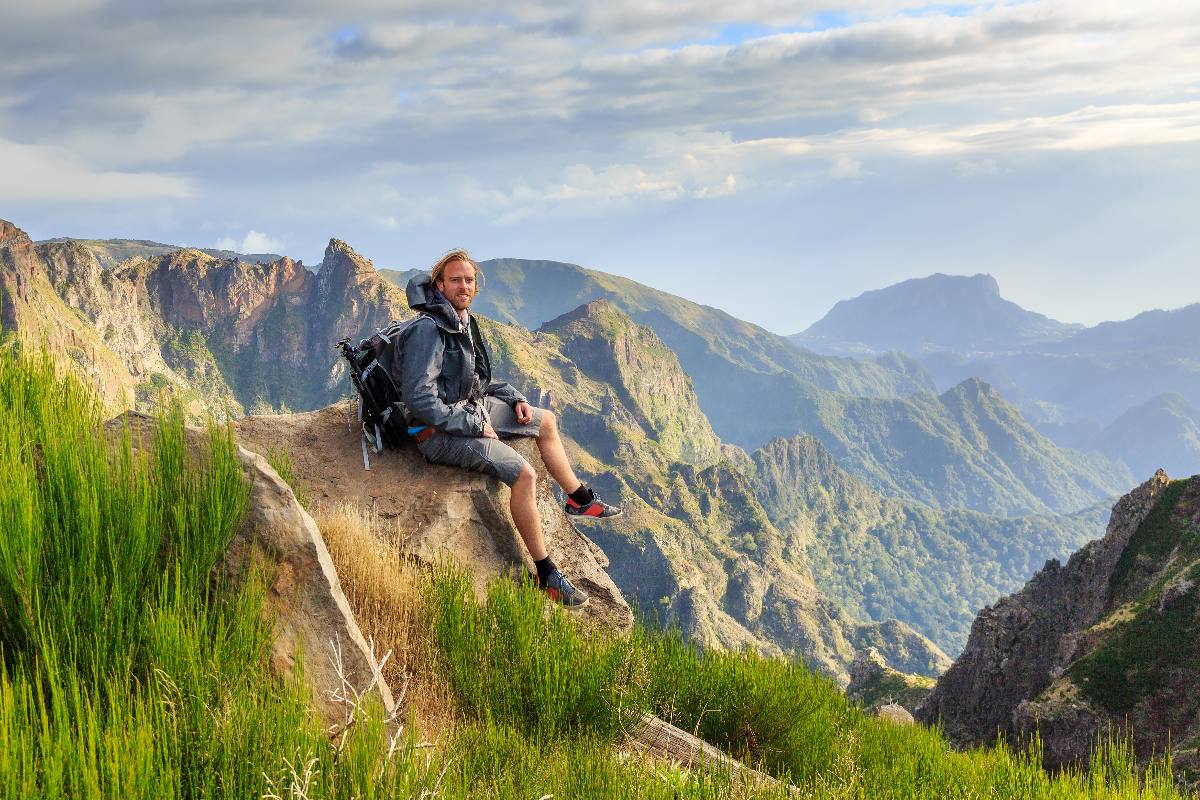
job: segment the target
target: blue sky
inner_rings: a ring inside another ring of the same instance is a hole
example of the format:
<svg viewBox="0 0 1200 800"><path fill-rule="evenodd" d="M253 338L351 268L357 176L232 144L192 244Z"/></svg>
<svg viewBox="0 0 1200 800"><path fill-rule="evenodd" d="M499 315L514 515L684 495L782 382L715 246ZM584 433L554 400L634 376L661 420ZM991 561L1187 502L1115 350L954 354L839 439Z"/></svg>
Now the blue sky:
<svg viewBox="0 0 1200 800"><path fill-rule="evenodd" d="M3 0L0 75L0 213L35 236L125 237L286 253L315 265L329 237L345 239L381 267L426 266L450 246L466 246L481 258L508 256L565 260L635 278L785 333L802 330L842 298L934 271L995 274L1006 297L1065 321L1092 323L1200 300L1200 6L1193 3L1084 1L936 4L867 0L838 6L773 0L570 4L525 0L480 13L472 3L367 1L230 4L53 0L32 8Z"/></svg>

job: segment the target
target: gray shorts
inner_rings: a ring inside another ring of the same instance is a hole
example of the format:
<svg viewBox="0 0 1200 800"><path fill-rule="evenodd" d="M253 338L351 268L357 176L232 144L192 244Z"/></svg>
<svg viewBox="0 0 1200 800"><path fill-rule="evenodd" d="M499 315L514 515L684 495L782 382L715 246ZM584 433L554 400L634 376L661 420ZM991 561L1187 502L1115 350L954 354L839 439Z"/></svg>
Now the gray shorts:
<svg viewBox="0 0 1200 800"><path fill-rule="evenodd" d="M416 446L427 462L461 467L494 476L511 487L518 479L527 460L510 446L499 440L481 437L476 438L450 435L438 431ZM500 438L510 438L514 436L537 436L545 410L534 406L532 422L523 425L518 422L512 407L491 396L484 398L486 414L492 427Z"/></svg>

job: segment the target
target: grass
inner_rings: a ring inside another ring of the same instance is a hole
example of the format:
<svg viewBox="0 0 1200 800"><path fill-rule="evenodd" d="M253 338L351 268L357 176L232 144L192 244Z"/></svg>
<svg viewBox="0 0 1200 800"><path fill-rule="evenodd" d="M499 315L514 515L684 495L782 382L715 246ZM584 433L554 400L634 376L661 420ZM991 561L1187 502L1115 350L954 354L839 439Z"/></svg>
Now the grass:
<svg viewBox="0 0 1200 800"><path fill-rule="evenodd" d="M56 377L49 355L0 350L0 734L0 797L253 798L546 797L714 798L783 796L780 789L735 782L730 774L643 759L613 747L632 718L648 710L698 733L748 762L798 786L800 797L1174 798L1165 766L1140 775L1127 748L1107 744L1089 772L1048 776L1038 767L1036 753L952 752L934 730L894 727L866 718L830 683L797 664L730 652L702 652L678 635L639 628L627 638L580 626L531 587L498 580L480 602L460 574L414 568L395 560L386 528L347 509L317 512L363 627L399 656L394 680L430 695L417 702L445 703L437 742L421 742L416 724L390 729L375 709L343 737L330 737L301 685L274 677L268 667L272 630L264 609L267 581L259 574L234 582L217 566L237 531L248 491L228 430L211 428L198 448L177 407L163 411L153 441L137 441L127 432L103 432L96 398L72 377Z"/></svg>

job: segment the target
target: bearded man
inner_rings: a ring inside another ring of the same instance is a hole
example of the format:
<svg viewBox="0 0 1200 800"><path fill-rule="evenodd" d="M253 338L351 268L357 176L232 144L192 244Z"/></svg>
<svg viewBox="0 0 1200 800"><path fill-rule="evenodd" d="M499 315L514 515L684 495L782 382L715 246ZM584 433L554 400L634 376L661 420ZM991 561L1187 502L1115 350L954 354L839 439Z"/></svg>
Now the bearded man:
<svg viewBox="0 0 1200 800"><path fill-rule="evenodd" d="M490 357L476 320L468 310L478 291L479 267L465 250L453 250L442 257L428 273L413 277L406 289L409 305L422 316L405 330L400 391L406 409L410 435L427 462L457 466L491 475L509 485L511 515L536 567L538 586L567 608L580 608L590 599L557 568L546 550L535 500L536 472L524 457L502 440L518 436L534 437L547 470L567 495L565 512L572 517L589 519L614 517L623 511L602 501L576 477L564 450L554 412L533 406L511 384L492 381Z"/></svg>

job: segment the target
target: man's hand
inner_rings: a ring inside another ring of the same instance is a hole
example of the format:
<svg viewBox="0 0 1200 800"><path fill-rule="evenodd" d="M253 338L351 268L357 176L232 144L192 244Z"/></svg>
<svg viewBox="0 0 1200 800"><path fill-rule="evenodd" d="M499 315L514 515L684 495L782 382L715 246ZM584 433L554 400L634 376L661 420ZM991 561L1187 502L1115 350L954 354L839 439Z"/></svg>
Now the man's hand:
<svg viewBox="0 0 1200 800"><path fill-rule="evenodd" d="M483 429L483 434L484 438L499 439L495 431L490 424L485 422Z"/></svg>
<svg viewBox="0 0 1200 800"><path fill-rule="evenodd" d="M519 424L527 424L531 422L533 418L532 408L529 403L520 400L513 408L515 413L516 419Z"/></svg>

